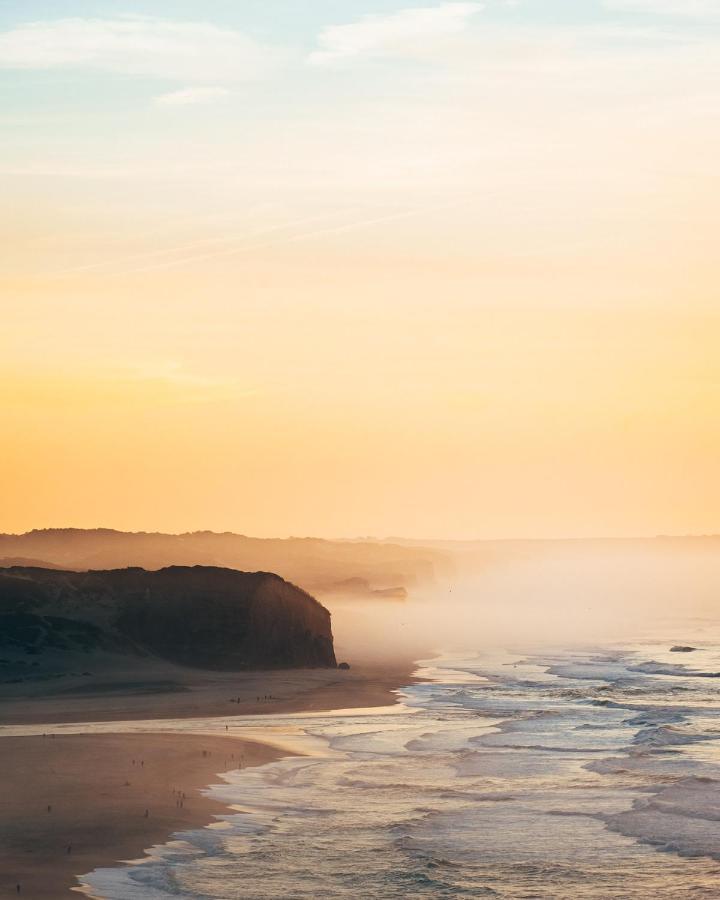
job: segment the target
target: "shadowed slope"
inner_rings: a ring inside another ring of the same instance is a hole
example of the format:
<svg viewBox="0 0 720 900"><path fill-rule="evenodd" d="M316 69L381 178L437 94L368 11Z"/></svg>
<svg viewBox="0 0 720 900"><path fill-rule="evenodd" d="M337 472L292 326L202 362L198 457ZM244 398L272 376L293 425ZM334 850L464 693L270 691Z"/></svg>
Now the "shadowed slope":
<svg viewBox="0 0 720 900"><path fill-rule="evenodd" d="M240 572L212 567L173 567L151 572L136 568L82 573L15 567L0 572L0 648L4 655L31 657L102 653L155 656L180 665L230 671L254 668L335 667L329 612L310 595L273 574Z"/></svg>

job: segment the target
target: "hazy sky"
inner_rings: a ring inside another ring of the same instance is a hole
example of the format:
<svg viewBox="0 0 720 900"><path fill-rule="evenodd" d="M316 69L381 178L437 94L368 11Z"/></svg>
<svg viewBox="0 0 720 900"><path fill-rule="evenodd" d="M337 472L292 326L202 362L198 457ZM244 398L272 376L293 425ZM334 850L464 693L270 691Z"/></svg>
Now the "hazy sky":
<svg viewBox="0 0 720 900"><path fill-rule="evenodd" d="M0 6L0 304L0 531L66 525L173 530L213 528L263 535L576 536L720 531L720 181L720 0L504 0L406 4L392 0L124 0L5 0Z"/></svg>

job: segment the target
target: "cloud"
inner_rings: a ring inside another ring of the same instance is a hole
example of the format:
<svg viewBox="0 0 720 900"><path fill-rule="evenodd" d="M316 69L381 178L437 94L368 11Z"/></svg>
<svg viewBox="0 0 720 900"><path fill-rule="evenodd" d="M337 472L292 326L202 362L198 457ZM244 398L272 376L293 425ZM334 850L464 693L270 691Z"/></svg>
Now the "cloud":
<svg viewBox="0 0 720 900"><path fill-rule="evenodd" d="M318 36L319 49L309 55L308 61L311 65L322 66L363 57L379 57L411 55L424 50L438 39L458 34L465 30L471 17L481 11L483 5L476 2L453 2L433 7L410 8L388 15L368 15L353 23L326 27Z"/></svg>
<svg viewBox="0 0 720 900"><path fill-rule="evenodd" d="M156 105L165 106L181 106L211 103L228 96L231 92L225 88L214 86L196 87L187 88L167 93L156 97L154 101Z"/></svg>
<svg viewBox="0 0 720 900"><path fill-rule="evenodd" d="M715 16L720 14L720 0L605 0L606 8L622 11L686 17L698 17Z"/></svg>
<svg viewBox="0 0 720 900"><path fill-rule="evenodd" d="M201 22L181 22L145 17L125 17L112 19L71 18L28 23L0 33L0 69L39 69L72 68L204 83L246 81L259 77L278 63L281 54L277 49L263 46L240 32Z"/></svg>

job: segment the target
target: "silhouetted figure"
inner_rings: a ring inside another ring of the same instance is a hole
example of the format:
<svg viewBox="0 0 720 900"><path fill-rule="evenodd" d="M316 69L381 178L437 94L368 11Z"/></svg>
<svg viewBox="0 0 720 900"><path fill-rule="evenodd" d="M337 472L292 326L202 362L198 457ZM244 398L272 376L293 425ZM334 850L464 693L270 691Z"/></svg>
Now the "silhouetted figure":
<svg viewBox="0 0 720 900"><path fill-rule="evenodd" d="M69 855L72 853L72 843L69 843L67 847L66 853Z"/></svg>
<svg viewBox="0 0 720 900"><path fill-rule="evenodd" d="M16 892L19 894L21 891L21 885L18 883L16 886Z"/></svg>
<svg viewBox="0 0 720 900"><path fill-rule="evenodd" d="M149 810L147 809L145 809L144 816L146 818L150 817L149 816Z"/></svg>
<svg viewBox="0 0 720 900"><path fill-rule="evenodd" d="M51 813L52 809L52 807L49 803L47 807L47 812L50 813Z"/></svg>

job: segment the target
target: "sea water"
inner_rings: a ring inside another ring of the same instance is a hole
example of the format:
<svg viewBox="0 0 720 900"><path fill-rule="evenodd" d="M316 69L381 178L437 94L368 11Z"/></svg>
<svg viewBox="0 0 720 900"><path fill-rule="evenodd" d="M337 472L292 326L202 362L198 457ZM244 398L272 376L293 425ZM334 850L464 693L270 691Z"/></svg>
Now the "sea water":
<svg viewBox="0 0 720 900"><path fill-rule="evenodd" d="M109 900L163 900L170 897L234 900L278 898L431 898L477 897L654 900L720 898L720 644L680 654L666 642L567 650L513 651L448 654L421 665L422 682L402 690L403 705L389 711L282 716L222 720L236 736L285 738L310 754L226 774L227 782L207 792L235 809L209 827L179 835L138 864L96 870L82 879L87 894Z"/></svg>

